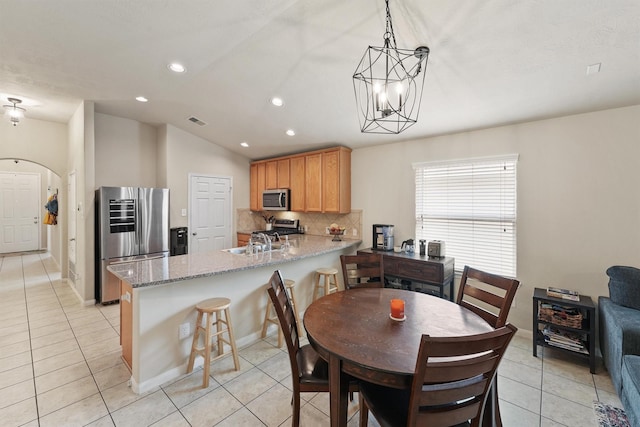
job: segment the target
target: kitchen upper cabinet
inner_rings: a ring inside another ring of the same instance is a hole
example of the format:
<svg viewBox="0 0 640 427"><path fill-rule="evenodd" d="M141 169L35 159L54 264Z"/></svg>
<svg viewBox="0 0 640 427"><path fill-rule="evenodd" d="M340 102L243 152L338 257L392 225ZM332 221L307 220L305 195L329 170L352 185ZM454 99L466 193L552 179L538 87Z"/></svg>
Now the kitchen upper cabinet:
<svg viewBox="0 0 640 427"><path fill-rule="evenodd" d="M278 188L291 188L290 179L290 159L282 159L277 161L277 182Z"/></svg>
<svg viewBox="0 0 640 427"><path fill-rule="evenodd" d="M290 158L290 180L291 200L290 207L292 211L299 212L305 212L305 202L306 198L305 193L305 156L299 156Z"/></svg>
<svg viewBox="0 0 640 427"><path fill-rule="evenodd" d="M269 161L265 163L265 189L275 189L279 188L278 185L278 161Z"/></svg>
<svg viewBox="0 0 640 427"><path fill-rule="evenodd" d="M305 156L305 212L322 212L322 152Z"/></svg>
<svg viewBox="0 0 640 427"><path fill-rule="evenodd" d="M250 165L250 210L255 211L262 210L262 194L266 187L266 167L265 163L255 163Z"/></svg>
<svg viewBox="0 0 640 427"><path fill-rule="evenodd" d="M258 164L251 164L250 169L250 210L255 211L259 210L259 206L261 202L261 198L258 193Z"/></svg>
<svg viewBox="0 0 640 427"><path fill-rule="evenodd" d="M265 189L277 189L290 188L290 163L289 159L281 159L279 160L273 160L265 162Z"/></svg>
<svg viewBox="0 0 640 427"><path fill-rule="evenodd" d="M342 148L322 153L322 211L329 213L348 213L351 209L351 179L350 170L351 150Z"/></svg>
<svg viewBox="0 0 640 427"><path fill-rule="evenodd" d="M264 189L287 188L291 189L291 210L297 212L349 213L351 209L351 150L345 147L338 147L256 162L251 165L251 195L250 206L251 210L261 210L262 193Z"/></svg>

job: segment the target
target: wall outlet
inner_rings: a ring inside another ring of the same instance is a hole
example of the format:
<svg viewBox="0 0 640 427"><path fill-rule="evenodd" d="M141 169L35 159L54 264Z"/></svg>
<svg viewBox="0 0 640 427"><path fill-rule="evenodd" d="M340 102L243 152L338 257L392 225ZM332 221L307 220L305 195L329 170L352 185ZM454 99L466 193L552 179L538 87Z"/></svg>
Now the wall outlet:
<svg viewBox="0 0 640 427"><path fill-rule="evenodd" d="M354 229L353 227L352 234L355 238L358 234L358 230L355 228Z"/></svg>
<svg viewBox="0 0 640 427"><path fill-rule="evenodd" d="M328 234L330 234L330 228L328 227L325 228L325 233Z"/></svg>
<svg viewBox="0 0 640 427"><path fill-rule="evenodd" d="M190 333L190 323L186 322L188 323L184 323L179 326L179 339L184 339L188 337Z"/></svg>

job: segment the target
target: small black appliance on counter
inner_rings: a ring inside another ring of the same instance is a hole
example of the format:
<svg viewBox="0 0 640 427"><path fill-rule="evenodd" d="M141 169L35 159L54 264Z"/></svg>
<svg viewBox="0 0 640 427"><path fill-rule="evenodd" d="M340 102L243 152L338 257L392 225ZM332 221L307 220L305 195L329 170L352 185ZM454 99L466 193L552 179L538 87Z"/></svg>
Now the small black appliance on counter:
<svg viewBox="0 0 640 427"><path fill-rule="evenodd" d="M170 228L170 256L181 255L188 253L188 227L179 227L175 228Z"/></svg>
<svg viewBox="0 0 640 427"><path fill-rule="evenodd" d="M390 251L394 251L394 225L386 224L373 224L372 249L377 250Z"/></svg>

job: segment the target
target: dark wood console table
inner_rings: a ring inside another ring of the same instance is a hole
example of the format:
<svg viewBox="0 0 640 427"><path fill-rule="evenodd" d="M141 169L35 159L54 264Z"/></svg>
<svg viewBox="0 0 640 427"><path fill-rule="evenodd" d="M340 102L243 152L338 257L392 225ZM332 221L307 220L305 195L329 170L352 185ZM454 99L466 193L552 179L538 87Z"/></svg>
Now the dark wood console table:
<svg viewBox="0 0 640 427"><path fill-rule="evenodd" d="M375 250L369 248L356 251L360 254L368 254L375 253L382 254L386 281L388 287L400 287L404 289L427 293L445 298L446 295L450 301L454 301L454 258L450 257L438 258L430 258L426 255L399 253ZM448 293L445 294L445 287L448 287ZM399 280L401 284L394 286Z"/></svg>

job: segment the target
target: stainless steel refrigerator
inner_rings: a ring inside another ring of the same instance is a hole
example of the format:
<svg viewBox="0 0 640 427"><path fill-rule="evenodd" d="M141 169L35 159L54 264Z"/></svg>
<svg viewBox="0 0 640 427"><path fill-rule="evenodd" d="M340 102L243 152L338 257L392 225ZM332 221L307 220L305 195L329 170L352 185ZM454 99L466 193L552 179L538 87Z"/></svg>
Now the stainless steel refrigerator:
<svg viewBox="0 0 640 427"><path fill-rule="evenodd" d="M169 190L160 188L116 187L101 187L96 192L96 301L102 303L117 302L120 296L119 281L105 269L110 264L165 257L169 256Z"/></svg>

